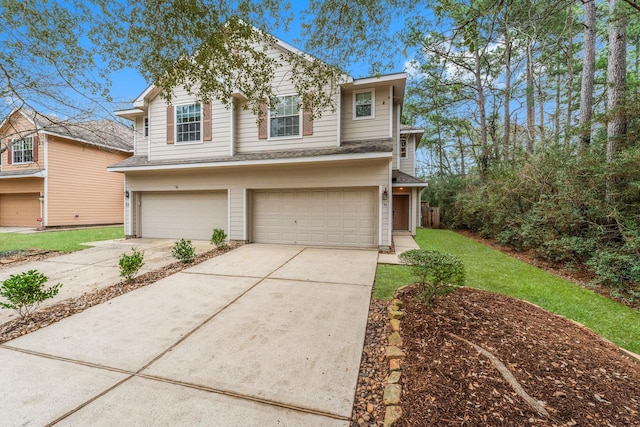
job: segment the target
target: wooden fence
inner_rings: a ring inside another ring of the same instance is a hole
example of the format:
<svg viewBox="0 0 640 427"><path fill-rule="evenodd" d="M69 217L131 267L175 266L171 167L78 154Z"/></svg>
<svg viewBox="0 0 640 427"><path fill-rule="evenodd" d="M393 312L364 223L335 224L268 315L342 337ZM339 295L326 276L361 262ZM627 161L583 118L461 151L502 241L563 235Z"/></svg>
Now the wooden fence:
<svg viewBox="0 0 640 427"><path fill-rule="evenodd" d="M440 207L430 207L428 202L421 202L421 209L422 227L431 228L440 228Z"/></svg>

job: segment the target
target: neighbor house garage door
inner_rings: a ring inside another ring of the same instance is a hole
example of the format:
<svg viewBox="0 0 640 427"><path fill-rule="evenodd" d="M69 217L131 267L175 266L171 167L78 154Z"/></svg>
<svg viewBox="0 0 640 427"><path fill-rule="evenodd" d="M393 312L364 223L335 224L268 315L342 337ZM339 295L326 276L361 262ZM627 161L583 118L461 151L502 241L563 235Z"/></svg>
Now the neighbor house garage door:
<svg viewBox="0 0 640 427"><path fill-rule="evenodd" d="M0 226L23 226L34 227L38 225L37 219L40 217L40 210L39 193L26 193L22 194L10 194L0 195Z"/></svg>
<svg viewBox="0 0 640 427"><path fill-rule="evenodd" d="M228 232L228 209L227 192L143 192L141 196L140 217L141 221L140 225L142 237L200 240L210 240L214 228L221 228Z"/></svg>
<svg viewBox="0 0 640 427"><path fill-rule="evenodd" d="M377 247L377 189L366 189L323 189L255 191L253 201L253 238L254 242L309 245L362 247Z"/></svg>

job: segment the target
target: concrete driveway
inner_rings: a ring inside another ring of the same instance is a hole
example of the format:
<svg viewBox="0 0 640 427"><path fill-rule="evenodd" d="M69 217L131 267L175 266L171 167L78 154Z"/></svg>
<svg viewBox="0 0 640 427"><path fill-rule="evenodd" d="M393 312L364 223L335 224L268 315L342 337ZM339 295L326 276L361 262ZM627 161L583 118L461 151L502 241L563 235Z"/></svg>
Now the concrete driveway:
<svg viewBox="0 0 640 427"><path fill-rule="evenodd" d="M45 301L41 307L52 305L66 299L80 296L88 292L108 287L121 281L118 263L121 254L125 252L130 254L132 247L144 251L144 265L138 274L143 274L176 262L170 253L176 240L162 239L137 239L127 240L122 239L88 243L91 247L84 250L39 261L7 267L0 269L0 283L11 276L34 268L49 278L47 285L62 283L59 293L55 298ZM192 241L197 253L201 253L212 249L210 242L202 241ZM17 318L17 314L10 310L0 310L0 324Z"/></svg>
<svg viewBox="0 0 640 427"><path fill-rule="evenodd" d="M126 426L194 425L225 426L349 426L377 257L377 251L326 249L254 244L242 247L88 310L0 346L0 397L3 425Z"/></svg>

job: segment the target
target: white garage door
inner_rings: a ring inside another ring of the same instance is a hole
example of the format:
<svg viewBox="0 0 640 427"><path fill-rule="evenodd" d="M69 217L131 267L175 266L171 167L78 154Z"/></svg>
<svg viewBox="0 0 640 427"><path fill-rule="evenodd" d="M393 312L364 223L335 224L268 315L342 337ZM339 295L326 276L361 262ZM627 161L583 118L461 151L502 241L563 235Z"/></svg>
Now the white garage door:
<svg viewBox="0 0 640 427"><path fill-rule="evenodd" d="M253 238L254 242L289 244L331 246L370 247L377 247L377 190L368 189L323 189L255 191L253 202Z"/></svg>
<svg viewBox="0 0 640 427"><path fill-rule="evenodd" d="M214 228L222 228L228 233L228 208L227 192L143 192L141 196L141 237L201 240L210 240Z"/></svg>

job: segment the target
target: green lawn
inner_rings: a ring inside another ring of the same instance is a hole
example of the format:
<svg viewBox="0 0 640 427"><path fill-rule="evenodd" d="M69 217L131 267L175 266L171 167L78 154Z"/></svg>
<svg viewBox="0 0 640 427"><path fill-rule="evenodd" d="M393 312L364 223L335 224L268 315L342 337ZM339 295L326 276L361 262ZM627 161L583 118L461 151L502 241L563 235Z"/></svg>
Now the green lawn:
<svg viewBox="0 0 640 427"><path fill-rule="evenodd" d="M87 248L81 244L83 243L95 241L116 239L124 237L124 231L122 226L117 226L113 227L106 227L59 231L50 231L25 234L21 233L4 233L0 234L0 253L10 251L14 251L32 249L40 249L55 250L67 252L71 252Z"/></svg>
<svg viewBox="0 0 640 427"><path fill-rule="evenodd" d="M461 257L465 265L468 286L511 296L528 301L581 323L620 346L640 354L640 312L525 263L449 230L440 230L420 229L415 239L422 249L432 249L451 253ZM376 298L389 299L397 287L413 282L407 267L380 265L377 270L375 293Z"/></svg>

